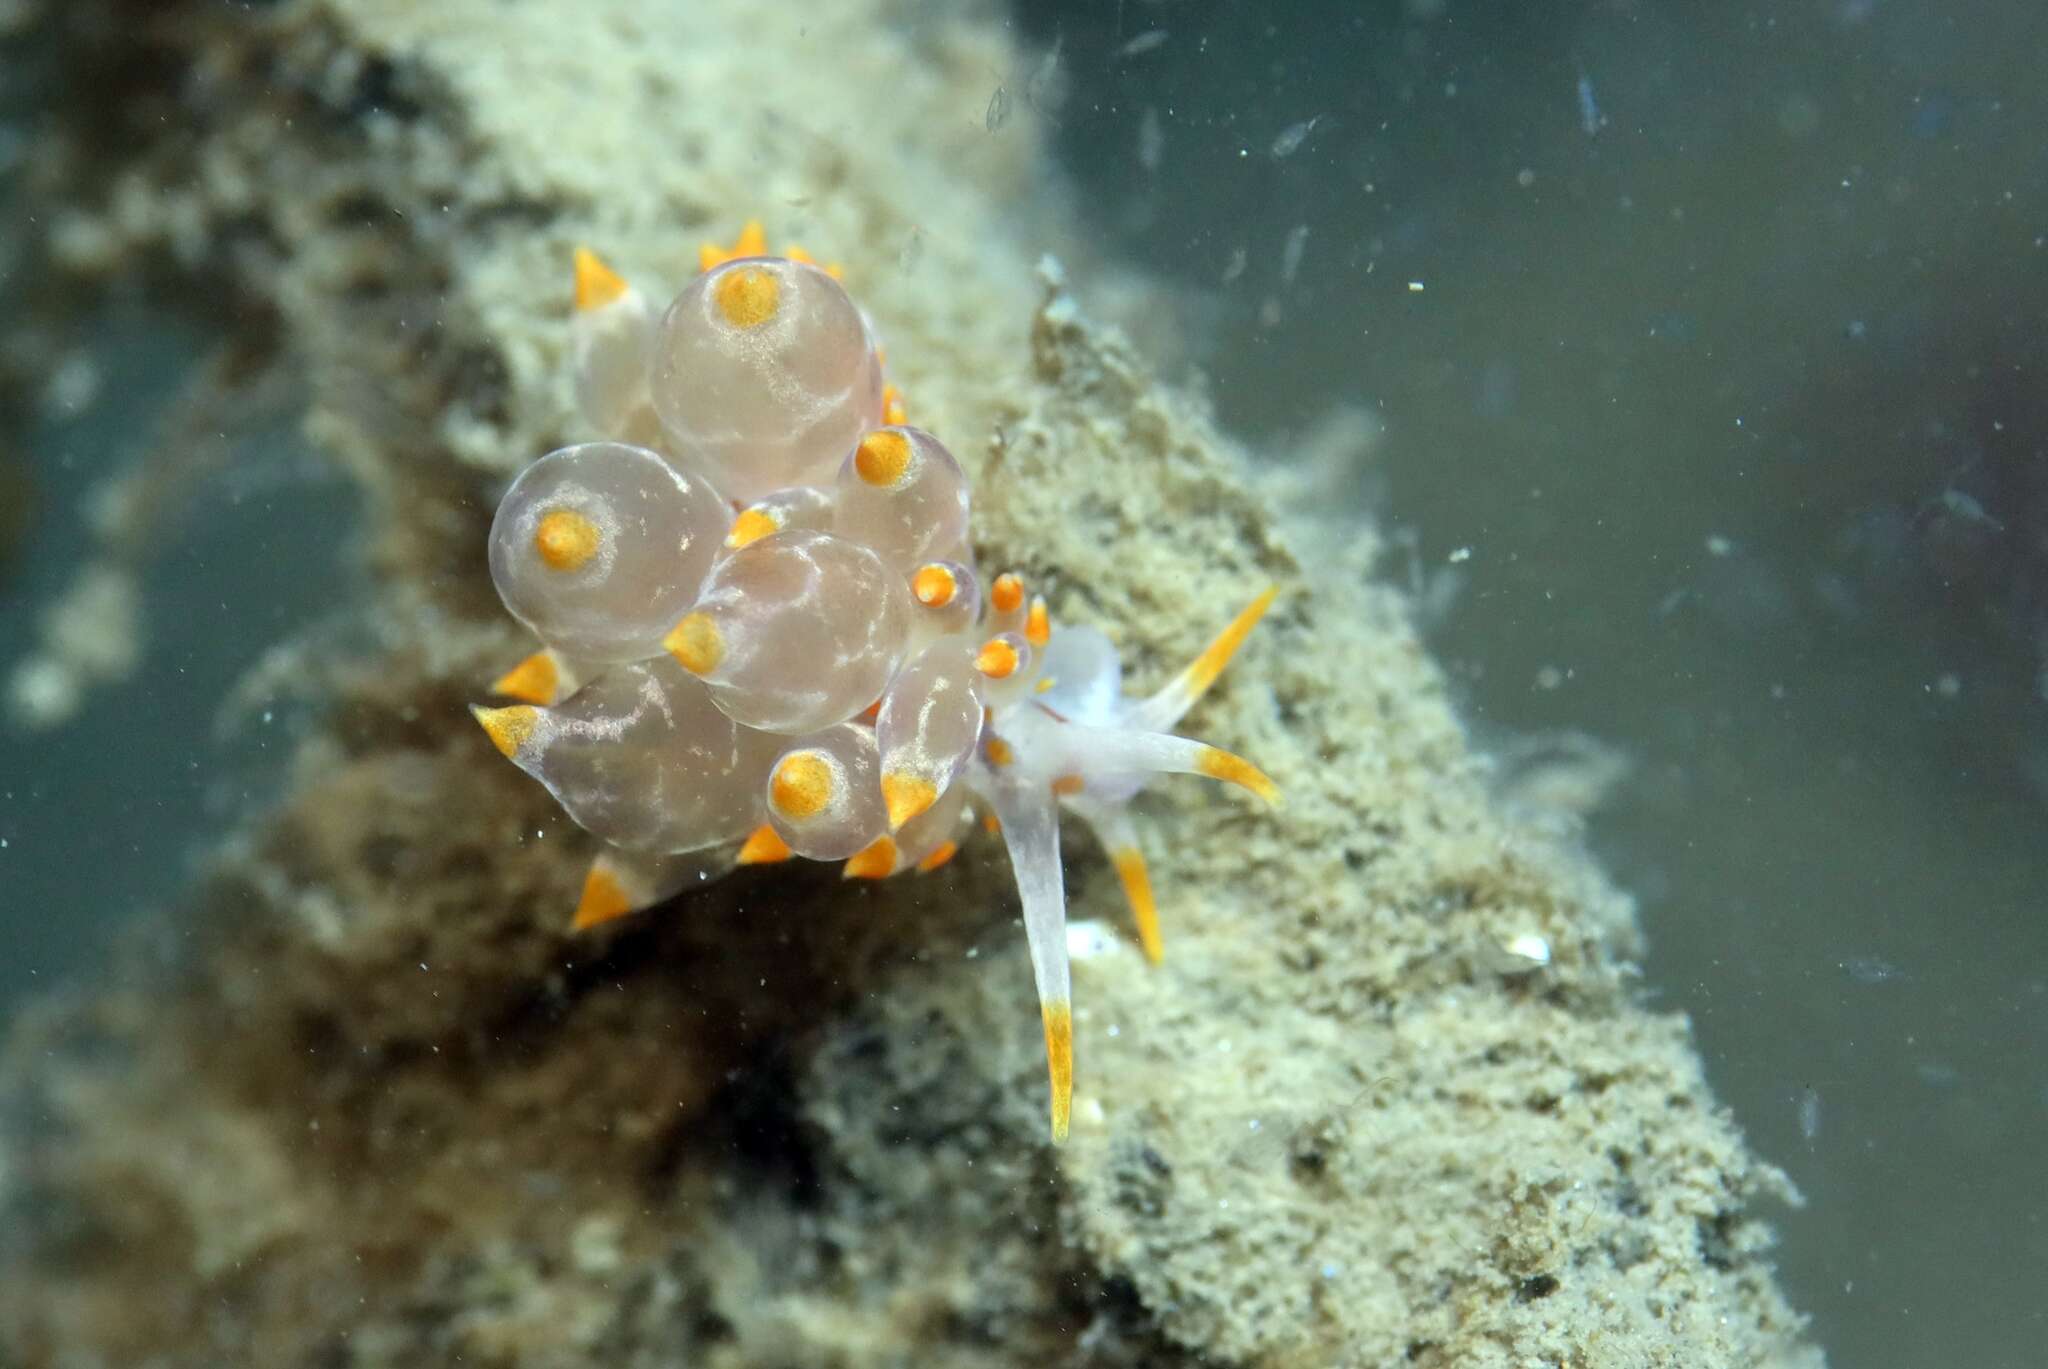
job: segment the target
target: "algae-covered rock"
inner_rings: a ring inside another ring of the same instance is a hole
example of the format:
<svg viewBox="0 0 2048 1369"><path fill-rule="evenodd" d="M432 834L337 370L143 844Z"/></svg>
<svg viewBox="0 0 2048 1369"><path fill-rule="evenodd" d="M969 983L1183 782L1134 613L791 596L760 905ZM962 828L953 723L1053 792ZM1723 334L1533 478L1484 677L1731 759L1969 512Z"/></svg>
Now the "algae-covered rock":
<svg viewBox="0 0 2048 1369"><path fill-rule="evenodd" d="M315 398L309 430L362 484L384 588L280 811L226 838L206 880L142 939L119 974L28 1013L11 1031L0 1136L0 1363L40 1364L1803 1365L1818 1362L1772 1283L1758 1202L1788 1193L1714 1105L1682 1023L1631 993L1632 909L1580 856L1502 817L1395 592L1370 584L1371 531L1327 548L1271 511L1243 454L1026 251L1060 239L1029 109L988 130L989 71L1018 69L990 12L943 20L890 4L807 7L316 2L249 15L181 6L182 27L152 31L180 63L182 124L79 181L106 189L52 247L75 272L167 263L274 314ZM1141 688L1162 678L1267 582L1283 596L1192 729L1260 760L1289 796L1278 815L1200 785L1162 786L1139 812L1166 921L1167 961L1151 969L1126 941L1115 879L1078 841L1068 851L1073 916L1110 927L1076 963L1077 1111L1069 1145L1045 1141L1039 1029L1009 875L993 842L931 876L849 886L824 866L753 870L598 936L571 936L566 917L592 846L476 733L461 705L521 649L487 592L481 531L503 475L571 430L561 369L568 248L587 239L645 281L681 279L697 243L756 211L846 267L920 419L944 434L974 475L980 552L1045 586L1056 616L1109 631Z"/></svg>

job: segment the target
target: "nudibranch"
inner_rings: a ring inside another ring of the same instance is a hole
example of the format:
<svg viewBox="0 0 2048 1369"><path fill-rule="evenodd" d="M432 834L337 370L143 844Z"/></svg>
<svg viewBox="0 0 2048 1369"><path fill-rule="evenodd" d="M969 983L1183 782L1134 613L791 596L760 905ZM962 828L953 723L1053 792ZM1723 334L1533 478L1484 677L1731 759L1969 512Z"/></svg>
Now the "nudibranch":
<svg viewBox="0 0 2048 1369"><path fill-rule="evenodd" d="M1085 820L1110 854L1149 961L1162 958L1155 900L1127 806L1153 775L1188 772L1230 782L1277 803L1275 785L1246 759L1171 731L1214 681L1275 597L1266 590L1170 683L1147 698L1126 698L1112 641L1091 626L1058 626L1014 572L982 579L970 540L968 478L938 437L909 424L869 322L837 280L797 248L772 256L757 223L730 250L707 244L697 274L663 311L589 250L574 260L573 362L579 408L595 437L540 457L510 483L489 533L489 567L504 605L543 645L493 686L516 703L472 710L494 744L603 843L573 918L579 929L636 911L733 866L803 858L842 862L845 877L878 878L943 866L979 820L1009 848L1043 1017L1055 1141L1068 1134L1073 1076L1072 1022L1058 815L1062 807Z"/></svg>

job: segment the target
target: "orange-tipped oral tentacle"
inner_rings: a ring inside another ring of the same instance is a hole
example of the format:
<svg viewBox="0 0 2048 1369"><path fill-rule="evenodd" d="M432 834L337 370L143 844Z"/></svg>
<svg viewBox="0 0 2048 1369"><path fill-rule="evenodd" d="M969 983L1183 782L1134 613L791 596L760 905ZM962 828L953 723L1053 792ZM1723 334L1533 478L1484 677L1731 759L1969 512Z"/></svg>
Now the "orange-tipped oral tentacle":
<svg viewBox="0 0 2048 1369"><path fill-rule="evenodd" d="M1130 725L1147 730L1165 731L1179 721L1208 691L1277 597L1278 586L1270 586L1232 620L1180 674L1155 694L1137 704L1130 712Z"/></svg>
<svg viewBox="0 0 2048 1369"><path fill-rule="evenodd" d="M1232 753L1210 746L1203 746L1196 759L1196 773L1237 785L1253 793L1270 805L1277 807L1282 803L1280 792L1274 782L1249 761Z"/></svg>
<svg viewBox="0 0 2048 1369"><path fill-rule="evenodd" d="M1056 811L1051 793L1039 787L997 781L988 788L1011 859L1023 913L1034 976L1045 1024L1051 1099L1052 1136L1056 1143L1065 1139L1070 1118L1073 1075L1070 978L1066 940L1066 917Z"/></svg>
<svg viewBox="0 0 2048 1369"><path fill-rule="evenodd" d="M1154 965L1163 962L1163 939L1147 864L1138 846L1135 828L1124 805L1080 797L1069 801L1069 806L1087 821L1109 857L1132 913L1140 943L1147 960Z"/></svg>
<svg viewBox="0 0 2048 1369"><path fill-rule="evenodd" d="M1120 727L1099 728L1070 722L1056 732L1066 762L1085 777L1165 773L1197 774L1239 785L1277 807L1281 800L1277 785L1247 760L1205 743L1164 733L1135 731Z"/></svg>
<svg viewBox="0 0 2048 1369"><path fill-rule="evenodd" d="M1049 1077L1051 1139L1057 1144L1067 1141L1070 1127L1073 1081L1073 1042L1071 1004L1063 1000L1041 1004Z"/></svg>
<svg viewBox="0 0 2048 1369"><path fill-rule="evenodd" d="M1111 848L1111 861L1133 913L1134 922L1144 954L1149 962L1155 965L1162 963L1164 956L1159 920L1146 862L1140 850L1134 844Z"/></svg>

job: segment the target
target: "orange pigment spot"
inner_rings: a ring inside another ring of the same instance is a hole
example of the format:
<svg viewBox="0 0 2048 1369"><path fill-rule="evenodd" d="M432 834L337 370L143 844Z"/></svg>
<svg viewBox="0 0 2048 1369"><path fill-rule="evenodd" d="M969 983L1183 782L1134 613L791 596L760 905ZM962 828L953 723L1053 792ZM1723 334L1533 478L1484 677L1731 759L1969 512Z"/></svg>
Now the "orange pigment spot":
<svg viewBox="0 0 2048 1369"><path fill-rule="evenodd" d="M662 644L684 668L699 676L714 670L723 658L724 648L722 637L714 620L705 612L695 612L686 616L664 639Z"/></svg>
<svg viewBox="0 0 2048 1369"><path fill-rule="evenodd" d="M882 411L884 424L899 426L907 423L907 410L900 391L894 384L885 384L882 395Z"/></svg>
<svg viewBox="0 0 2048 1369"><path fill-rule="evenodd" d="M525 742L533 735L540 718L539 710L526 704L499 708L487 708L472 706L471 712L498 750L508 758L513 758Z"/></svg>
<svg viewBox="0 0 2048 1369"><path fill-rule="evenodd" d="M756 327L773 318L779 307L780 283L771 272L753 266L739 266L724 272L713 287L714 299L724 320L733 327L747 329Z"/></svg>
<svg viewBox="0 0 2048 1369"><path fill-rule="evenodd" d="M1013 613L1022 605L1024 597L1024 582L1017 574L1006 572L995 579L990 592L992 606L998 613Z"/></svg>
<svg viewBox="0 0 2048 1369"><path fill-rule="evenodd" d="M779 762L771 777L770 804L780 816L791 821L803 821L816 817L831 804L837 784L836 769L825 756L814 750L801 750L790 753Z"/></svg>
<svg viewBox="0 0 2048 1369"><path fill-rule="evenodd" d="M842 868L842 878L881 879L893 873L896 867L898 852L896 844L891 837L883 835L848 860Z"/></svg>
<svg viewBox="0 0 2048 1369"><path fill-rule="evenodd" d="M530 704L548 704L555 700L560 683L560 673L552 654L544 650L527 657L493 683L491 692Z"/></svg>
<svg viewBox="0 0 2048 1369"><path fill-rule="evenodd" d="M1051 629L1048 609L1042 596L1034 596L1027 618L1025 634L1027 640L1034 648L1042 648L1048 643L1051 633Z"/></svg>
<svg viewBox="0 0 2048 1369"><path fill-rule="evenodd" d="M743 865L778 863L790 859L794 853L770 825L763 824L752 832L737 853L736 864Z"/></svg>
<svg viewBox="0 0 2048 1369"><path fill-rule="evenodd" d="M712 241L700 245L700 270L708 271L733 259L766 255L765 229L759 220L748 220L731 248L727 249Z"/></svg>
<svg viewBox="0 0 2048 1369"><path fill-rule="evenodd" d="M615 302L628 291L628 284L619 274L587 247L577 246L573 252L574 308L580 312L590 312Z"/></svg>
<svg viewBox="0 0 2048 1369"><path fill-rule="evenodd" d="M1083 778L1078 775L1071 774L1058 777L1053 780L1050 787L1053 794L1062 797L1071 796L1081 793L1085 786Z"/></svg>
<svg viewBox="0 0 2048 1369"><path fill-rule="evenodd" d="M913 593L920 603L928 607L941 608L951 603L957 591L957 579L951 570L937 562L919 567L912 577L911 586Z"/></svg>
<svg viewBox="0 0 2048 1369"><path fill-rule="evenodd" d="M929 873L941 867L951 860L957 852L958 846L956 842L949 840L942 842L922 859L915 868L921 873Z"/></svg>
<svg viewBox="0 0 2048 1369"><path fill-rule="evenodd" d="M572 921L572 930L579 931L626 915L634 911L635 900L615 875L601 862L593 865L588 873Z"/></svg>
<svg viewBox="0 0 2048 1369"><path fill-rule="evenodd" d="M725 539L725 546L729 549L738 549L780 530L780 524L772 515L757 508L750 508L741 512L736 518Z"/></svg>
<svg viewBox="0 0 2048 1369"><path fill-rule="evenodd" d="M567 572L579 570L598 554L603 545L603 534L596 524L582 514L570 509L557 508L548 510L539 520L534 535L536 552L544 563L553 570Z"/></svg>
<svg viewBox="0 0 2048 1369"><path fill-rule="evenodd" d="M916 776L897 773L884 773L880 781L891 830L898 830L907 822L929 809L939 796L938 788L929 781Z"/></svg>
<svg viewBox="0 0 2048 1369"><path fill-rule="evenodd" d="M854 463L857 474L867 485L884 488L894 487L902 481L911 466L912 449L908 439L900 432L887 428L872 430L861 440L854 455Z"/></svg>
<svg viewBox="0 0 2048 1369"><path fill-rule="evenodd" d="M1015 673L1021 662L1019 652L1014 644L999 635L984 643L976 655L975 662L976 669L989 678L997 680L1005 679Z"/></svg>
<svg viewBox="0 0 2048 1369"><path fill-rule="evenodd" d="M999 767L1006 767L1014 761L1014 753L1009 744L999 737L988 737L985 747L985 754L990 764Z"/></svg>

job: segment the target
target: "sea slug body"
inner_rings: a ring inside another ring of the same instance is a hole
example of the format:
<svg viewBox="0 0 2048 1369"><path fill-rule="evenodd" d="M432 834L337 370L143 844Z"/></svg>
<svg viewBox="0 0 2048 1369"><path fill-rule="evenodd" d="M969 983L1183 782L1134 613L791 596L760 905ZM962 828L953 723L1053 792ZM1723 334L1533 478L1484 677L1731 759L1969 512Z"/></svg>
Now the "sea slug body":
<svg viewBox="0 0 2048 1369"><path fill-rule="evenodd" d="M837 279L796 248L771 256L757 223L730 250L707 244L699 273L662 313L591 251L576 251L573 350L578 405L599 438L542 456L509 486L490 532L489 568L505 605L544 645L494 684L512 705L472 710L498 750L547 787L572 818L607 843L590 871L573 924L582 929L647 907L734 866L804 858L841 861L847 878L880 878L943 866L981 816L1009 848L1045 1027L1054 1140L1068 1134L1073 1080L1072 1019L1058 822L1061 807L1087 821L1110 854L1149 961L1163 955L1155 902L1127 805L1154 775L1186 772L1231 782L1277 804L1275 785L1245 759L1170 731L1216 679L1275 597L1262 593L1181 673L1151 697L1126 698L1115 648L1099 629L1059 625L1015 573L982 580L969 537L970 488L962 468L936 436L910 425L863 316Z"/></svg>

